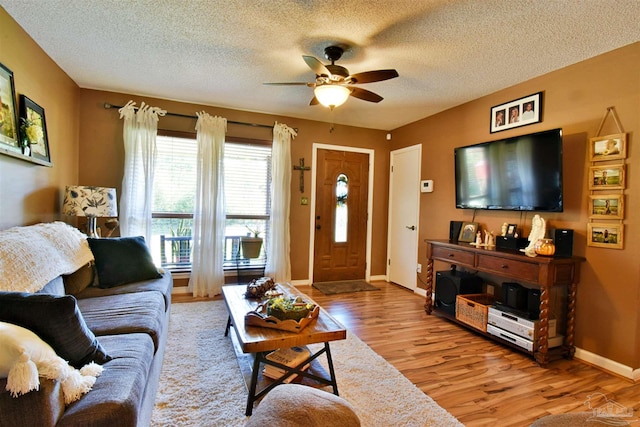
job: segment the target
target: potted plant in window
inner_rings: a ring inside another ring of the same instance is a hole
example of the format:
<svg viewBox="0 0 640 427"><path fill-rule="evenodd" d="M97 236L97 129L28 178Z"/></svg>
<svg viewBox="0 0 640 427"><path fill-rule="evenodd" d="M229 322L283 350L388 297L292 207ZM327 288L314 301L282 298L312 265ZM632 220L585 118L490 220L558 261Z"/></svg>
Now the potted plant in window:
<svg viewBox="0 0 640 427"><path fill-rule="evenodd" d="M241 237L241 241L242 253L244 258L257 258L259 257L263 242L263 239L260 237L261 231L257 229L252 229L247 226L247 229L251 232L246 235Z"/></svg>

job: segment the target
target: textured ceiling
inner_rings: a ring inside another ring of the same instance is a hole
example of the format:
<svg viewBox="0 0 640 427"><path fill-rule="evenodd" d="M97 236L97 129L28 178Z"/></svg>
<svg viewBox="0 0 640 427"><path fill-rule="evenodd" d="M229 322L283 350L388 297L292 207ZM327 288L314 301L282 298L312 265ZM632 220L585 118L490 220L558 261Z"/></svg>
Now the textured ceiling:
<svg viewBox="0 0 640 427"><path fill-rule="evenodd" d="M80 87L126 93L387 130L395 128L534 77L640 40L640 0L560 0L514 1L492 0L459 1L447 0L209 0L0 0L0 4ZM336 43L352 46L338 63L353 73L386 68L397 68L400 78L360 86L385 97L378 105L353 98L332 113L325 107L308 105L313 89L303 86L264 86L263 82L314 81L314 74L303 61L302 55L314 55L325 63L323 47Z"/></svg>

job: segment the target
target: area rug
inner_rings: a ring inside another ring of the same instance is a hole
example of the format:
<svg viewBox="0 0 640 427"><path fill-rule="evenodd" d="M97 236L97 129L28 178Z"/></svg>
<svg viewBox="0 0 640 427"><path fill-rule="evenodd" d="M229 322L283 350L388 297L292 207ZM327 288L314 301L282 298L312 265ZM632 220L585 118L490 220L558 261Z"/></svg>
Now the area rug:
<svg viewBox="0 0 640 427"><path fill-rule="evenodd" d="M353 280L351 281L320 282L314 283L312 286L326 295L331 295L345 293L349 293L365 291L374 291L380 289L362 280Z"/></svg>
<svg viewBox="0 0 640 427"><path fill-rule="evenodd" d="M207 426L242 427L248 418L244 415L247 393L234 352L230 338L223 335L228 315L223 301L200 302L173 304L169 334L162 373L151 424L153 426ZM397 370L349 331L346 340L331 342L331 348L340 395L353 405L364 427L401 426L405 427L448 426L463 426L455 418L421 391ZM326 358L321 355L322 363L326 366Z"/></svg>

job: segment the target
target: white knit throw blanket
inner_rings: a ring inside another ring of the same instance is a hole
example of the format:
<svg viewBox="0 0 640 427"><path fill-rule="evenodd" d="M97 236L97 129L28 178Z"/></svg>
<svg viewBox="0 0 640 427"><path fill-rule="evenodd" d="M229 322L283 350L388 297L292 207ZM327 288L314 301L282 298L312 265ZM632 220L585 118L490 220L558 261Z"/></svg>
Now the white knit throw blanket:
<svg viewBox="0 0 640 427"><path fill-rule="evenodd" d="M54 222L21 227L14 227L0 232L0 291L33 292L39 291L49 282L60 275L74 272L94 259L93 255L87 243L86 236L78 230L62 222Z"/></svg>

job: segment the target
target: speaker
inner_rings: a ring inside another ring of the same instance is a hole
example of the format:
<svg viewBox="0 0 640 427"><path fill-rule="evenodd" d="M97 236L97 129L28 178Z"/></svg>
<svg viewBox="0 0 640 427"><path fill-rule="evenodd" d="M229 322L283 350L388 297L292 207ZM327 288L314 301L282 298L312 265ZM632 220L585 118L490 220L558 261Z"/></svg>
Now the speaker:
<svg viewBox="0 0 640 427"><path fill-rule="evenodd" d="M573 254L573 229L550 229L549 232L550 238L552 238L554 242L555 246L555 257L571 257Z"/></svg>
<svg viewBox="0 0 640 427"><path fill-rule="evenodd" d="M482 293L483 287L483 283L482 279L476 276L461 272L457 272L455 271L444 271L436 272L435 307L453 316L456 314L456 298L458 294L473 294Z"/></svg>
<svg viewBox="0 0 640 427"><path fill-rule="evenodd" d="M502 285L503 304L511 308L519 310L525 310L527 305L527 289L521 285L517 283L509 282L503 282Z"/></svg>
<svg viewBox="0 0 640 427"><path fill-rule="evenodd" d="M450 221L449 241L453 243L457 243L460 232L463 222L461 221Z"/></svg>
<svg viewBox="0 0 640 427"><path fill-rule="evenodd" d="M502 250L518 251L518 250L527 247L528 241L526 238L501 236L496 236L496 249Z"/></svg>
<svg viewBox="0 0 640 427"><path fill-rule="evenodd" d="M541 289L533 288L528 289L527 302L527 310L530 314L530 318L535 319L539 319L540 307L540 301Z"/></svg>

